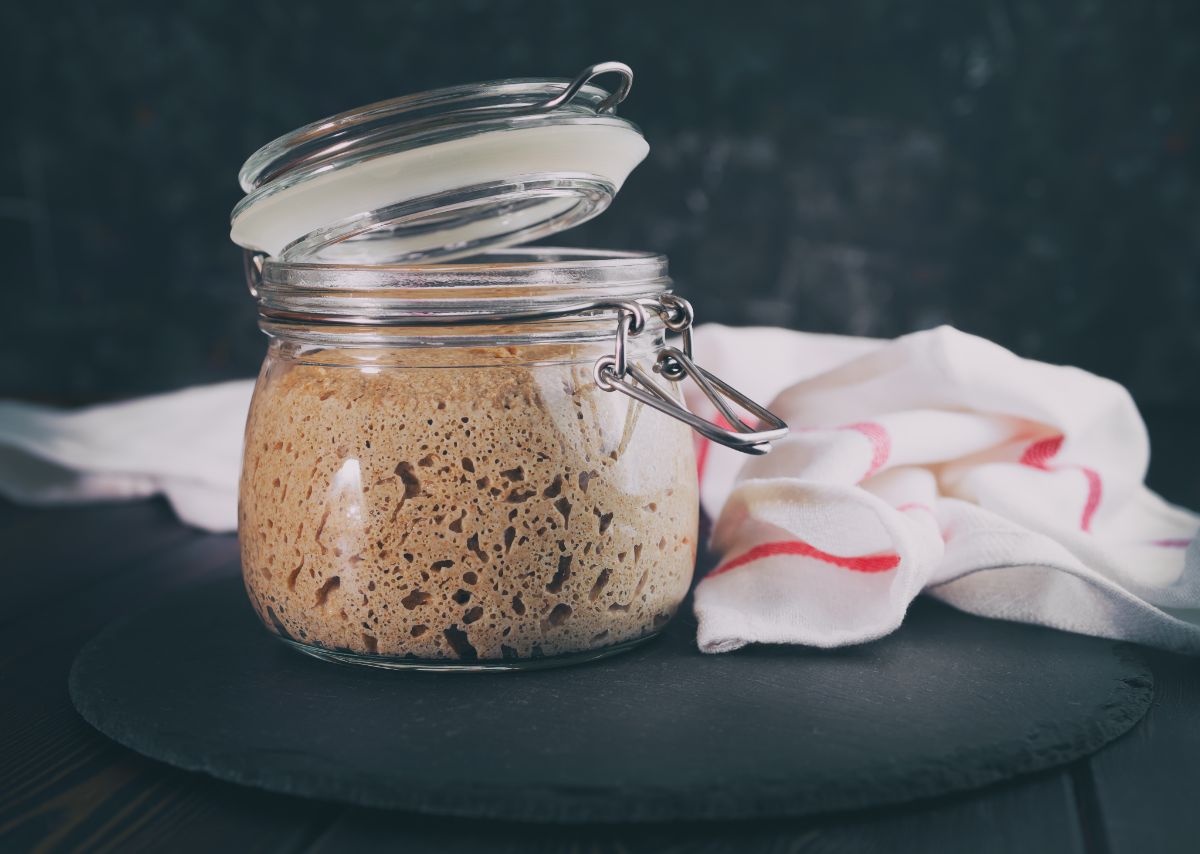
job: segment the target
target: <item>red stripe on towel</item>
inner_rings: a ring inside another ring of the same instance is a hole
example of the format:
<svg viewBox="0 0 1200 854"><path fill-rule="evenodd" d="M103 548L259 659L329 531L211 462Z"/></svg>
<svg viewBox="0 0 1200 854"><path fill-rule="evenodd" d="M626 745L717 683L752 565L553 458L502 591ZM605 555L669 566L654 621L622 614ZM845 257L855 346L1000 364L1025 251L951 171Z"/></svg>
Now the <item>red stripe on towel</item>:
<svg viewBox="0 0 1200 854"><path fill-rule="evenodd" d="M1062 434L1033 442L1025 451L1020 459L1022 465L1049 472L1067 469L1077 469L1085 476L1088 486L1088 493L1082 513L1080 525L1082 530L1086 532L1090 531L1092 519L1100 503L1102 495L1102 481L1098 472L1088 467L1072 464L1054 466L1049 463L1060 452L1064 439Z"/></svg>
<svg viewBox="0 0 1200 854"><path fill-rule="evenodd" d="M697 473L698 481L702 481L707 463L709 451L712 443L709 439L700 436L696 449ZM714 418L714 423L725 429L731 429L732 425L720 413Z"/></svg>
<svg viewBox="0 0 1200 854"><path fill-rule="evenodd" d="M698 436L695 447L697 474L698 481L702 482L704 475L709 449L711 442L706 438Z"/></svg>
<svg viewBox="0 0 1200 854"><path fill-rule="evenodd" d="M872 457L868 469L859 482L868 479L886 464L891 452L891 439L886 429L876 422L862 422L842 426L837 429L858 431L868 439L872 447Z"/></svg>
<svg viewBox="0 0 1200 854"><path fill-rule="evenodd" d="M1076 466L1084 475L1088 482L1088 496L1081 516L1081 529L1086 532L1090 531L1091 521L1100 503L1102 492L1102 484L1100 476L1095 470L1086 467Z"/></svg>
<svg viewBox="0 0 1200 854"><path fill-rule="evenodd" d="M900 557L894 553L855 557L847 557L829 554L805 542L796 540L764 543L750 549L741 555L722 564L708 574L714 576L730 571L755 561L774 556L791 555L814 558L849 570L866 573L875 573L889 571L899 565Z"/></svg>
<svg viewBox="0 0 1200 854"><path fill-rule="evenodd" d="M1065 436L1059 435L1036 441L1026 448L1020 460L1020 464L1043 470L1049 470L1049 462L1060 450Z"/></svg>

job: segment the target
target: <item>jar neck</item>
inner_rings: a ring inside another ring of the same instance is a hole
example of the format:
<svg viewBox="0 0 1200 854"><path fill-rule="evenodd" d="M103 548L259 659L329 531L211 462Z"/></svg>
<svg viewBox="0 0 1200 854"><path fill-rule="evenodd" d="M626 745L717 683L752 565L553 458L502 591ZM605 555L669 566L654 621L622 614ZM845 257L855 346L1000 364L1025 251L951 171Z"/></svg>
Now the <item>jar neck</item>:
<svg viewBox="0 0 1200 854"><path fill-rule="evenodd" d="M616 317L614 311L596 315L517 323L483 323L427 326L319 324L263 318L258 325L270 339L271 354L284 359L313 363L370 366L456 366L480 364L542 364L591 363L614 348ZM647 320L646 331L628 344L631 358L651 360L664 343L666 327L656 318Z"/></svg>

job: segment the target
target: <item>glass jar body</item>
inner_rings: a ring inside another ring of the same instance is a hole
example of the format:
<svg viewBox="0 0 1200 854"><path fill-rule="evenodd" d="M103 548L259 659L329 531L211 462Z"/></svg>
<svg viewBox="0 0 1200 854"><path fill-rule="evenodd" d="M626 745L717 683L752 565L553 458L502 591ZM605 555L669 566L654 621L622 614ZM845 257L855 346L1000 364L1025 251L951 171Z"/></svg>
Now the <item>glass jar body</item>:
<svg viewBox="0 0 1200 854"><path fill-rule="evenodd" d="M480 346L477 329L469 346L415 346L403 335L392 345L305 345L280 334L273 338L257 384L248 420L239 505L239 535L246 589L266 628L303 650L323 657L387 667L460 668L517 668L604 655L656 634L675 613L690 584L696 551L698 504L693 441L687 426L627 397L597 388L591 371L597 358L612 350L611 340ZM649 369L656 340L629 356Z"/></svg>

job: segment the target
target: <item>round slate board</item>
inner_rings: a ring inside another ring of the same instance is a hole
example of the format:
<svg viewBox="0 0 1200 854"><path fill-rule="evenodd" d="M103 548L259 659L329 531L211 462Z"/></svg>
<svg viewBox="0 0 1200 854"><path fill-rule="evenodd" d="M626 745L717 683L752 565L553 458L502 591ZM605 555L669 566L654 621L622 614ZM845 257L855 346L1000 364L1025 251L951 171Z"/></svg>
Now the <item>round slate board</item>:
<svg viewBox="0 0 1200 854"><path fill-rule="evenodd" d="M260 627L236 578L191 589L105 631L86 646L74 664L69 685L77 709L101 732L147 756L222 779L292 794L430 813L540 821L628 821L805 814L891 803L973 787L1076 759L1123 733L1143 715L1152 697L1152 676L1131 649L1111 642L971 617L931 601L919 600L900 631L876 643L832 652L764 646L718 656L702 656L694 646L694 622L681 616L661 638L628 654L573 668L520 673L442 674L379 671L320 662L290 650Z"/></svg>

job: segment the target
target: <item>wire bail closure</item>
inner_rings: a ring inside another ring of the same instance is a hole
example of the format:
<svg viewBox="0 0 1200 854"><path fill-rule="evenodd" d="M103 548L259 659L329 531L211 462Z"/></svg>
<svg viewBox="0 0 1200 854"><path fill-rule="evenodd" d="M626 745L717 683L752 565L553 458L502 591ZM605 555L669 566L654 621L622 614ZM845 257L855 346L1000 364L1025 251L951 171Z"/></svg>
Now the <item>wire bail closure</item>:
<svg viewBox="0 0 1200 854"><path fill-rule="evenodd" d="M771 442L788 434L787 424L776 415L715 375L696 364L693 358L692 325L695 314L689 301L671 294L664 294L650 307L659 313L668 329L681 335L683 348L668 346L659 351L653 370L672 382L679 382L688 376L694 381L730 427L702 418L681 405L642 368L627 359L627 339L641 333L645 327L646 315L644 305L635 301L619 301L608 304L619 312L613 354L600 357L593 367L593 377L598 387L607 392L616 390L683 422L706 438L747 454L760 455L770 452ZM761 423L752 426L731 404L749 413Z"/></svg>
<svg viewBox="0 0 1200 854"><path fill-rule="evenodd" d="M602 310L616 310L617 322L613 353L599 357L592 368L595 384L605 392L618 391L683 422L704 437L747 454L760 455L770 452L771 442L787 435L788 425L774 413L694 362L693 345L694 310L687 300L668 292L653 298L587 301L555 309L524 311L497 311L471 318L426 315L404 318L411 325L436 325L453 322L462 323L521 322L584 314ZM682 348L667 345L659 350L652 371L675 383L690 377L713 405L725 423L704 419L678 403L648 372L628 358L628 340L641 334L647 325L647 309L657 312L667 330L681 335ZM247 285L252 295L259 300L263 280L265 259L261 253L244 252ZM339 319L289 312L279 316L337 325ZM759 423L753 425L738 409L747 413ZM276 315L259 305L264 317Z"/></svg>
<svg viewBox="0 0 1200 854"><path fill-rule="evenodd" d="M582 70L566 87L561 93L538 106L535 112L549 112L571 101L580 90L594 78L604 74L615 73L621 75L621 81L613 92L596 106L595 111L599 114L609 114L627 97L633 82L633 72L629 66L620 62L611 61L593 64Z"/></svg>

